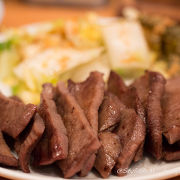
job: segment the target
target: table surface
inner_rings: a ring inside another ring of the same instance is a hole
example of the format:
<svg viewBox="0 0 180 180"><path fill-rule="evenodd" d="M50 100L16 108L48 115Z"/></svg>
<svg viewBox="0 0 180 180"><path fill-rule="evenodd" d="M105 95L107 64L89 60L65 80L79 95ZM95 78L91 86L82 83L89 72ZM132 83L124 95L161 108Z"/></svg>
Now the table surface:
<svg viewBox="0 0 180 180"><path fill-rule="evenodd" d="M110 0L108 3L98 7L76 7L70 6L72 7L64 6L46 6L36 5L28 3L23 2L19 0L4 0L5 8L5 12L3 20L1 26L11 27L15 27L20 26L26 24L42 21L54 20L58 18L62 18L66 19L73 18L77 18L82 16L86 13L90 12L94 12L102 16L116 16L118 9L119 1L117 0ZM172 179L170 180L180 180L180 176ZM1 178L0 176L0 180L6 180L8 179Z"/></svg>

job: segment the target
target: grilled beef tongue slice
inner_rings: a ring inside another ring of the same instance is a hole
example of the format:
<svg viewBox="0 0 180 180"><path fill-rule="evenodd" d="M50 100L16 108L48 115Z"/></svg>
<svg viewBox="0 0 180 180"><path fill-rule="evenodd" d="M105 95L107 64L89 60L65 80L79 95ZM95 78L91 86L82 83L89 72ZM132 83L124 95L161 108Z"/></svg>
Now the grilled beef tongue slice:
<svg viewBox="0 0 180 180"><path fill-rule="evenodd" d="M154 72L148 72L149 74L149 82L150 86L149 91L149 95L147 101L147 142L147 150L157 159L161 159L162 157L162 122L162 106L161 104L162 98L164 94L165 84L166 82L164 78L161 74Z"/></svg>
<svg viewBox="0 0 180 180"><path fill-rule="evenodd" d="M0 164L2 164L8 166L17 167L18 165L18 161L12 154L10 149L6 143L3 136L2 132L0 130Z"/></svg>
<svg viewBox="0 0 180 180"><path fill-rule="evenodd" d="M147 70L144 75L134 81L130 86L131 87L135 87L137 92L137 94L144 108L146 109L147 103L147 99L149 95L149 73Z"/></svg>
<svg viewBox="0 0 180 180"><path fill-rule="evenodd" d="M178 142L171 145L171 143L170 145L166 139L163 143L163 159L166 161L173 161L180 160L180 143L178 140Z"/></svg>
<svg viewBox="0 0 180 180"><path fill-rule="evenodd" d="M34 114L36 110L36 106L32 104L28 104L26 105L16 100L6 97L0 93L0 110L1 114L0 119L0 129L1 131L6 133L10 136L14 138L18 138L16 137L23 131L30 121Z"/></svg>
<svg viewBox="0 0 180 180"><path fill-rule="evenodd" d="M68 88L70 92L75 98L78 103L83 110L85 114L90 125L94 131L94 132L97 136L98 130L98 111L103 99L104 95L104 86L105 86L103 78L103 74L99 72L95 71L96 72L91 72L89 77L84 81L80 83L74 83L73 81L69 80L68 83ZM86 176L93 166L95 161L95 159L94 155L87 160L87 164L86 166L86 161L80 173L80 176Z"/></svg>
<svg viewBox="0 0 180 180"><path fill-rule="evenodd" d="M61 117L57 112L57 110L55 102L53 99L55 95L55 90L52 85L53 84L47 83L43 85L43 89L41 95L41 102L39 108L39 113L40 115L43 119L45 123L45 131L41 140L36 147L34 153L34 164L37 165L46 165L51 164L57 160L65 159L67 157L68 149L68 143L67 132Z"/></svg>
<svg viewBox="0 0 180 180"><path fill-rule="evenodd" d="M19 159L19 163L21 168L24 172L29 173L30 171L28 166L30 161L30 157L33 150L40 139L44 131L45 127L44 123L42 119L39 115L37 112L32 121L27 127L24 131L26 131L27 132L23 132L21 136L20 134L19 140L16 145L16 150L18 153Z"/></svg>
<svg viewBox="0 0 180 180"><path fill-rule="evenodd" d="M135 109L136 113L138 114L142 121L144 129L146 128L145 121L145 109L141 101L137 91L135 87L132 86L128 87L125 84L120 76L116 73L112 71L111 70L110 76L108 82L108 90L112 93L117 96L126 107ZM134 158L134 160L135 162L140 160L143 156L144 142L144 140L141 145L139 147ZM146 92L149 92L143 89L144 85L142 87L138 85L138 87L142 88L142 89ZM143 79L146 84L146 80L144 77L140 79ZM137 83L139 84L139 82L137 79ZM141 89L139 90L141 94ZM145 87L146 88L147 84Z"/></svg>
<svg viewBox="0 0 180 180"><path fill-rule="evenodd" d="M139 97L142 104L145 109L146 116L147 116L146 120L147 128L147 133L146 150L149 152L157 159L161 159L162 157L162 127L163 123L162 114L162 104L161 102L164 94L165 84L166 82L164 78L161 74L156 72L146 71L144 75L138 79L134 81L134 83L130 86L136 88L138 96Z"/></svg>
<svg viewBox="0 0 180 180"><path fill-rule="evenodd" d="M180 140L180 104L179 100L180 96L180 76L167 80L167 83L165 87L165 94L164 96L162 106L163 104L163 116L164 114L163 121L163 134L166 138L167 139L169 144L173 144L178 141Z"/></svg>
<svg viewBox="0 0 180 180"><path fill-rule="evenodd" d="M145 109L142 104L139 97L138 96L137 91L135 87L128 87L127 91L122 95L124 96L121 96L121 100L124 105L126 105L127 108L130 108L135 109L135 110L137 114L141 119L143 124L144 124L144 131L146 130L146 126ZM139 147L134 158L135 163L136 162L142 159L143 155L144 147L145 138L144 140L140 146Z"/></svg>
<svg viewBox="0 0 180 180"><path fill-rule="evenodd" d="M113 168L117 161L119 154L121 150L121 147L119 138L120 137L115 134L110 132L102 132L99 134L99 138L102 145L98 151L98 152L95 163L95 167L96 169L100 174L103 178L107 178L110 175Z"/></svg>
<svg viewBox="0 0 180 180"><path fill-rule="evenodd" d="M67 178L71 177L83 169L83 167L86 161L99 149L100 145L99 141L97 137L91 127L86 117L84 112L74 97L65 86L63 82L59 82L57 86L57 91L56 102L58 111L61 115L67 131L69 142L68 157L64 160L62 160L57 163L63 173L65 178Z"/></svg>
<svg viewBox="0 0 180 180"><path fill-rule="evenodd" d="M68 88L70 92L75 98L78 103L83 110L85 114L90 125L96 134L98 133L98 111L101 104L103 100L104 94L104 86L105 86L103 78L103 74L95 71L96 72L91 72L89 77L83 82L79 83L74 83L73 81L69 80L68 83Z"/></svg>
<svg viewBox="0 0 180 180"><path fill-rule="evenodd" d="M124 104L122 104L118 97L113 94L109 92L106 92L104 98L104 99L100 107L99 112L99 132L108 131L116 126L120 121L120 117L121 111L125 108Z"/></svg>
<svg viewBox="0 0 180 180"><path fill-rule="evenodd" d="M115 167L115 172L118 176L122 176L126 174L127 172L127 170L134 158L138 149L140 146L144 141L145 135L145 131L144 124L142 120L136 113L134 109L130 109L128 108L124 110L123 110L121 114L121 118L120 123L115 132L119 136L121 144L121 150L117 163Z"/></svg>
<svg viewBox="0 0 180 180"><path fill-rule="evenodd" d="M126 93L127 87L124 82L122 78L116 73L113 71L111 71L109 76L108 83L108 91L112 93L117 96L117 97L121 99L122 96L125 91Z"/></svg>

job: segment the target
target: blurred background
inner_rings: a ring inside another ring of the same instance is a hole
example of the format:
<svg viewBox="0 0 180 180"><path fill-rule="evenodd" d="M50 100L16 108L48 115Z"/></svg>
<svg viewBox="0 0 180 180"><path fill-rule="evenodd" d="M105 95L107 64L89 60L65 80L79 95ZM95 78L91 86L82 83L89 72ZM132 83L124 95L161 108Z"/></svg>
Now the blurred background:
<svg viewBox="0 0 180 180"><path fill-rule="evenodd" d="M180 20L180 0L0 0L0 16L1 26L7 26L5 27L14 26L18 26L34 22L45 21L50 20L54 20L60 17L65 19L68 18L77 18L83 16L87 12L95 12L99 15L104 16L114 16L121 15L124 6L132 6L137 8L148 13L157 13L161 15L166 15L176 19ZM2 1L4 5L4 12L3 8ZM3 19L1 18L3 14Z"/></svg>

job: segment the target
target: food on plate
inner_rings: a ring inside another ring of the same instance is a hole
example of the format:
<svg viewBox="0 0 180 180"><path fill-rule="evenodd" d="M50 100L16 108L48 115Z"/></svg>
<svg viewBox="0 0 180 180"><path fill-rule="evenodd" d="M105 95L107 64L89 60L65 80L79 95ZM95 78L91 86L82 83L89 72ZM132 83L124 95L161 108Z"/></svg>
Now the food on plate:
<svg viewBox="0 0 180 180"><path fill-rule="evenodd" d="M19 163L20 167L24 172L29 173L30 171L28 165L29 167L30 157L31 159L31 154L33 150L39 141L44 131L45 127L43 120L39 115L37 112L36 114L32 123L32 124L29 125L32 127L28 127L29 129L24 134L20 135L19 140L16 141L15 148L19 158Z"/></svg>
<svg viewBox="0 0 180 180"><path fill-rule="evenodd" d="M179 141L180 139L180 126L179 119L180 115L179 111L180 109L180 105L178 101L177 100L180 96L180 90L179 77L175 77L167 81L165 94L163 100L163 112L164 116L163 121L164 124L163 129L163 134L167 140L169 144L173 144Z"/></svg>
<svg viewBox="0 0 180 180"><path fill-rule="evenodd" d="M79 82L68 81L67 85L60 80L55 87L50 83L45 83L42 88L40 104L38 106L31 104L26 105L16 96L10 97L6 97L1 93L0 111L2 115L0 118L1 129L0 127L0 164L19 168L26 173L30 173L29 165L40 168L43 166L55 164L59 167L63 174L63 178L70 178L76 175L85 176L90 172L93 167L97 170L102 177L106 178L113 174L120 176L126 175L131 164L138 162L143 158L145 151L157 160L162 160L169 161L180 160L180 139L178 135L179 128L178 119L178 100L177 100L180 81L179 76L166 80L164 76L158 72L148 71L129 85L125 84L122 78L116 73L111 71L106 85L102 73L96 71L91 73L85 81ZM10 148L8 140L11 136L14 146ZM14 148L18 159L12 154Z"/></svg>
<svg viewBox="0 0 180 180"><path fill-rule="evenodd" d="M120 114L124 106L120 101L117 96L109 92L106 92L104 98L104 99L99 109L99 115L98 120L99 132L105 131L109 129L115 128L118 123L119 123L120 119Z"/></svg>
<svg viewBox="0 0 180 180"><path fill-rule="evenodd" d="M179 37L180 27L179 23L174 20L167 17L163 17L155 15L153 16L143 14L141 15L140 15L139 19L143 27L147 41L149 46L155 53L157 57L158 61L156 61L156 67L153 69L161 72L162 69L166 69L166 72L170 77L179 74L180 70L179 59L180 58L179 54L180 50L179 45L180 41Z"/></svg>
<svg viewBox="0 0 180 180"><path fill-rule="evenodd" d="M104 95L104 85L103 74L102 74L98 72L92 72L87 80L84 81L80 83L76 83L71 80L68 81L68 88L70 92L76 99L80 106L83 110L92 129L97 136L98 132L98 110L102 102ZM87 165L85 162L83 169L81 171L81 176L86 176L88 173L92 168L94 164L95 158L95 154L94 154L89 157L90 160L87 161ZM92 100L93 98L93 102Z"/></svg>
<svg viewBox="0 0 180 180"><path fill-rule="evenodd" d="M117 161L117 159L119 155L121 150L121 146L119 136L114 133L110 132L103 132L99 133L99 138L101 143L101 147L99 148L98 152L94 166L103 178L108 178L111 173L111 172Z"/></svg>
<svg viewBox="0 0 180 180"><path fill-rule="evenodd" d="M7 29L5 28L1 29L0 38L0 87L6 87L8 94L18 96L26 103L31 103L38 104L40 101L40 95L42 88L42 84L48 82L54 85L60 80L65 81L69 78L76 82L85 80L90 72L97 71L104 73L104 80L107 81L111 68L123 77L122 78L126 80L131 80L142 75L145 69L161 72L166 77L174 76L180 72L179 57L180 57L179 48L179 24L173 20L167 18L154 16L150 17L137 12L136 18L121 17L119 18L104 18L91 14L83 18L76 20L64 20L60 19L52 22L41 23L15 28Z"/></svg>
<svg viewBox="0 0 180 180"><path fill-rule="evenodd" d="M31 120L37 108L36 105L30 104L25 105L24 103L18 101L11 98L6 97L2 94L0 94L0 110L1 114L0 123L0 131L2 131L14 138L17 138L19 135L25 128Z"/></svg>
<svg viewBox="0 0 180 180"><path fill-rule="evenodd" d="M41 100L38 112L43 119L45 123L45 131L42 138L40 142L36 147L34 151L34 163L36 166L41 165L46 165L51 164L56 161L59 160L67 158L68 150L68 143L67 132L62 120L61 116L57 113L57 110L54 99L55 95L55 90L51 84L47 83L43 85L43 88L41 94Z"/></svg>
<svg viewBox="0 0 180 180"><path fill-rule="evenodd" d="M0 132L0 164L1 164L14 167L18 167L18 161L14 155L12 153L10 149L6 143L4 138L2 132Z"/></svg>
<svg viewBox="0 0 180 180"><path fill-rule="evenodd" d="M69 141L68 146L68 154L67 158L58 162L58 165L62 171L65 178L69 178L71 177L83 169L86 162L95 152L99 149L100 145L97 135L91 127L85 114L83 110L80 106L76 99L70 92L66 87L64 83L60 82L59 82L57 86L57 98L56 102L58 111L62 117L64 123L67 130L68 138Z"/></svg>

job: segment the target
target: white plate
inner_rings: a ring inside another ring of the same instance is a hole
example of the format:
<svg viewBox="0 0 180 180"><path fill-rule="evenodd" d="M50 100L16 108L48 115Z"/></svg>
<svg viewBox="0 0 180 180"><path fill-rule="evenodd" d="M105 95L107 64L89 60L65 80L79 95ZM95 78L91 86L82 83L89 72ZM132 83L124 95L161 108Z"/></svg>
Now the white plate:
<svg viewBox="0 0 180 180"><path fill-rule="evenodd" d="M145 158L141 161L132 165L129 170L127 175L123 177L119 177L111 175L109 178L110 179L132 180L146 180L161 179L165 179L173 177L180 175L180 162L174 162L168 163L161 161L156 161L150 158L146 157L143 157ZM33 169L31 167L31 173L28 174L23 172L19 170L10 169L6 168L0 168L0 176L15 180L15 179L22 180L41 180L39 179L48 180L54 180L63 179L60 172L58 168L54 166L51 166L47 167L43 167L39 169ZM87 177L81 179L101 179L97 172L94 171L90 173ZM73 177L76 179L80 179L78 176Z"/></svg>

